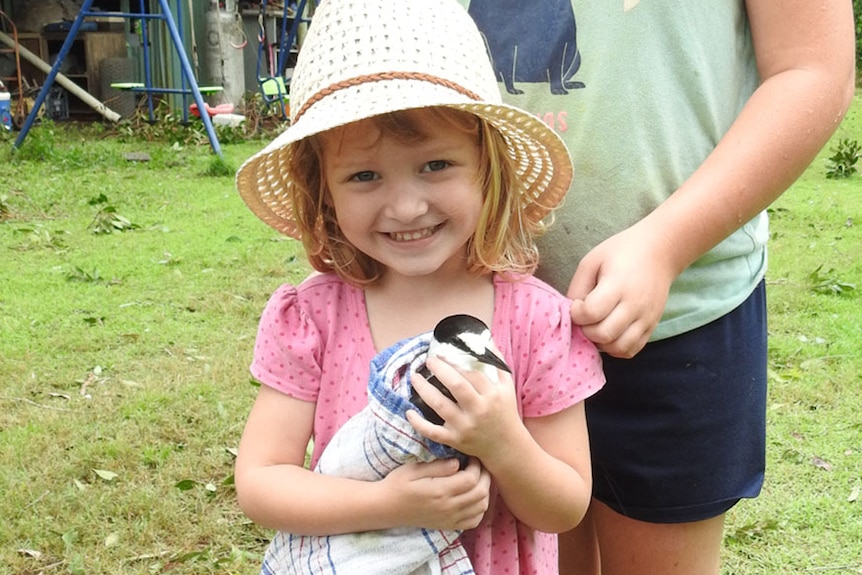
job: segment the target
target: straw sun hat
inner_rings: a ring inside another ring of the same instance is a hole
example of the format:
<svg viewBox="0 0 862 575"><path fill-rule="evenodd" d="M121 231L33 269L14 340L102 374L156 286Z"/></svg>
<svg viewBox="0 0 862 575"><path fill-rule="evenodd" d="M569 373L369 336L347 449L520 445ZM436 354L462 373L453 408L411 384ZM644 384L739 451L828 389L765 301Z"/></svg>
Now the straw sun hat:
<svg viewBox="0 0 862 575"><path fill-rule="evenodd" d="M283 234L300 239L289 197L292 178L287 166L293 143L312 135L388 112L434 106L443 106L463 110L485 119L504 135L516 164L522 202L528 219L539 220L560 203L572 180L572 165L565 144L544 122L523 110L503 104L483 38L468 14L455 0L323 0L315 13L298 59L290 86L291 126L260 152L245 162L237 172L237 187L243 200L260 219Z"/></svg>

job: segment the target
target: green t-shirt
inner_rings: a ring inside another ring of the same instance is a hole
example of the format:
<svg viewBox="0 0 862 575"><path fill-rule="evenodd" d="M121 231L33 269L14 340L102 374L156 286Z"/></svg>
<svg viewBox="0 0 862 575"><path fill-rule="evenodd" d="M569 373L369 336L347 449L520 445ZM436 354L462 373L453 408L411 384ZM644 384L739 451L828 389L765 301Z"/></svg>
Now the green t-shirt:
<svg viewBox="0 0 862 575"><path fill-rule="evenodd" d="M539 276L565 293L578 261L596 244L644 217L671 194L700 165L737 116L759 82L743 1L697 2L690 0L622 0L607 2L560 0L471 0L462 0L485 36L505 101L538 115L564 138L570 149L576 170L572 187L548 234L542 240ZM731 311L749 295L766 271L767 217L762 213L692 265L675 281L661 322L651 339L662 339L697 328Z"/></svg>

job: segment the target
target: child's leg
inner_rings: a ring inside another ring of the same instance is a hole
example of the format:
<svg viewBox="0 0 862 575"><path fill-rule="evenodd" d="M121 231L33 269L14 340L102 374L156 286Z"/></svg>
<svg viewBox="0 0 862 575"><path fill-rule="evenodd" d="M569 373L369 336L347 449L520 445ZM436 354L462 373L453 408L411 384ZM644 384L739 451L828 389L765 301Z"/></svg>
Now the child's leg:
<svg viewBox="0 0 862 575"><path fill-rule="evenodd" d="M676 573L687 575L719 575L721 543L723 534L724 515L696 522L666 524L648 523L628 518L615 512L600 502L596 502L593 515L600 538L602 575L666 575Z"/></svg>
<svg viewBox="0 0 862 575"><path fill-rule="evenodd" d="M593 500L590 508L579 526L568 532L559 534L559 575L600 575L599 548L593 518L593 509L597 502Z"/></svg>
<svg viewBox="0 0 862 575"><path fill-rule="evenodd" d="M593 462L594 497L603 503L594 505L591 514L601 548L602 575L633 574L674 571L653 571L658 554L686 573L717 573L724 513L741 498L757 496L762 485L765 461L766 345L765 291L762 283L737 309L709 324L682 335L651 343L631 361L606 357L604 366L608 381L604 389L586 403ZM561 556L571 556L572 550L562 550ZM687 563L691 558L700 569ZM560 541L572 541L567 534Z"/></svg>

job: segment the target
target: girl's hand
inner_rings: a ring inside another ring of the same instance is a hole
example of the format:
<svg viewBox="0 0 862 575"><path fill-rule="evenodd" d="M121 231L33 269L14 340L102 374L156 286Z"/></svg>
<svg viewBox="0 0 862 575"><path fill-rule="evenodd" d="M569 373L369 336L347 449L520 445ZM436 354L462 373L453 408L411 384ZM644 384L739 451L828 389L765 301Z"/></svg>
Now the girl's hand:
<svg viewBox="0 0 862 575"><path fill-rule="evenodd" d="M661 318L668 296L671 284L678 273L673 262L672 249L660 234L651 233L644 225L636 225L604 241L588 253L579 264L566 294L573 302L571 308L572 321L581 327L585 336L596 344L600 350L616 357L631 358L643 348Z"/></svg>
<svg viewBox="0 0 862 575"><path fill-rule="evenodd" d="M450 391L456 401L452 401L418 374L413 374L412 381L416 390L423 399L446 422L442 426L431 423L412 411L407 413L408 420L421 435L436 442L450 446L464 453L480 459L486 467L505 447L515 435L528 433L519 416L514 385L510 374L499 370L500 382L495 383L479 372L462 371L436 357L429 357L426 365Z"/></svg>
<svg viewBox="0 0 862 575"><path fill-rule="evenodd" d="M588 438L583 403L579 403L557 413L522 421L518 410L515 387L510 374L498 371L501 380L497 384L478 372L462 372L439 358L427 359L427 366L452 394L456 401L452 401L419 375L413 375L414 387L426 403L444 419L444 425L436 425L424 419L418 412L408 411L407 418L416 431L431 440L448 445L479 460L483 471L494 479L496 490L516 517L534 529L549 532L562 532L573 528L583 517L590 499L591 482ZM468 470L478 463L472 459Z"/></svg>
<svg viewBox="0 0 862 575"><path fill-rule="evenodd" d="M488 508L490 499L490 477L477 460L472 459L463 471L458 471L458 460L448 459L424 463L406 464L397 468L381 481L381 486L392 493L396 501L404 501L397 506L404 511L403 524L423 528L447 530L463 530L475 528L481 521Z"/></svg>

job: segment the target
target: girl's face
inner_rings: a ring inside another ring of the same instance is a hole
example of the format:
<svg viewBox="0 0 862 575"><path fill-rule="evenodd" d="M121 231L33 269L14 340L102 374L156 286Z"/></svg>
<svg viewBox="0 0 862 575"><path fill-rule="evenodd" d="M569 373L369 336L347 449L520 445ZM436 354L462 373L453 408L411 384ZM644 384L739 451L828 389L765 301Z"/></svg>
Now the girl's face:
<svg viewBox="0 0 862 575"><path fill-rule="evenodd" d="M479 165L480 152L476 136L445 122L420 126L427 136L408 143L381 132L372 120L364 120L326 134L323 140L324 175L337 221L345 237L354 247L385 266L386 272L411 277L423 276L440 272L466 270L466 244L475 232L483 204Z"/></svg>

